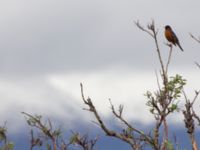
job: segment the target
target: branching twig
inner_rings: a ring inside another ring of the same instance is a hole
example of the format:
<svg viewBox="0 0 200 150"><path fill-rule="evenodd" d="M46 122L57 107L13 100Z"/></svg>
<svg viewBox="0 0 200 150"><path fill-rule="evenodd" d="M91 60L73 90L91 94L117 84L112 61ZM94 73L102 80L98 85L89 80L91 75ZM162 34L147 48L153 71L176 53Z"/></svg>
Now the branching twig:
<svg viewBox="0 0 200 150"><path fill-rule="evenodd" d="M21 113L27 116L28 116L27 122L29 126L35 127L40 130L43 134L51 140L53 146L53 150L56 150L57 148L56 144L56 140L59 135L57 134L59 134L58 130L53 131L52 128L51 122L52 121L48 120L48 125L47 125L41 121L41 116L34 116L25 112L23 112Z"/></svg>
<svg viewBox="0 0 200 150"><path fill-rule="evenodd" d="M115 109L113 104L112 103L110 99L109 102L110 100L111 109L114 115L121 121L130 129L133 131L134 131L142 136L145 140L146 141L150 144L154 146L155 146L156 149L156 145L154 144L152 139L148 135L144 134L145 133L135 128L126 121L122 116L123 107L119 107L119 113L117 113Z"/></svg>
<svg viewBox="0 0 200 150"><path fill-rule="evenodd" d="M147 33L152 37L154 38L154 35L148 30L143 27L139 22L140 21L134 21L134 22L138 28Z"/></svg>
<svg viewBox="0 0 200 150"><path fill-rule="evenodd" d="M30 144L31 142L30 149L30 150L34 150L32 149L36 146L42 146L42 142L40 138L36 138L35 140L34 136L33 131L32 129L30 135L31 133L31 139Z"/></svg>
<svg viewBox="0 0 200 150"><path fill-rule="evenodd" d="M99 138L98 136L94 139L89 140L89 138L88 134L84 134L82 137L79 133L76 133L72 131L73 136L72 136L70 145L71 144L76 144L83 148L83 150L93 150L95 145Z"/></svg>
<svg viewBox="0 0 200 150"><path fill-rule="evenodd" d="M147 26L148 28L148 30L141 26L139 22L140 21L135 22L136 26L143 31L147 33L154 39L156 47L156 50L158 54L159 60L161 66L163 79L165 86L167 83L167 76L164 66L163 60L161 56L160 50L157 38L157 33L159 32L155 30L155 25L153 19L152 22Z"/></svg>
<svg viewBox="0 0 200 150"><path fill-rule="evenodd" d="M103 131L104 131L106 135L114 137L119 139L127 143L134 149L136 148L135 142L134 140L136 139L133 139L125 134L122 134L112 130L108 129L105 124L102 120L97 111L90 98L85 99L84 93L83 91L83 87L82 83L80 83L82 99L85 104L89 107L88 111L92 112L95 116L95 117L97 120L99 124L99 125ZM113 106L113 109L112 107L113 112L116 116L117 117L121 118L121 121L127 125L131 129L140 134L141 136L145 138L145 140L151 144L153 144L153 143L150 138L151 137L149 137L140 131L134 128L127 122L122 118L122 113L123 109L122 105L119 110L119 114L116 113ZM155 150L159 150L160 149L156 148L156 147L155 145ZM138 145L137 146L138 148Z"/></svg>

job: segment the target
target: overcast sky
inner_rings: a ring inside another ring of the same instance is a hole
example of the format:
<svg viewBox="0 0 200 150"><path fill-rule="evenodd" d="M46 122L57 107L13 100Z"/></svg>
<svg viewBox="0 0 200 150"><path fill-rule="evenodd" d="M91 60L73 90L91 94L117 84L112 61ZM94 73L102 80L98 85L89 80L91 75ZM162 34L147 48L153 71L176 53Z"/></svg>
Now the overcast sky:
<svg viewBox="0 0 200 150"><path fill-rule="evenodd" d="M177 47L173 47L173 53L170 75L178 73L182 75L188 80L188 84L186 88L188 93L200 87L199 77L200 73L199 69L194 65L194 61L200 61L200 45L188 36L190 32L197 36L200 35L199 29L200 25L199 16L199 10L200 2L197 0L170 0L166 1L160 0L100 0L36 0L32 1L22 0L0 0L0 95L1 107L0 111L1 123L6 119L11 126L13 121L21 124L23 118L20 112L24 111L32 113L36 113L51 117L56 117L63 120L63 118L72 122L80 118L90 121L88 113L82 110L84 106L81 100L79 83L83 81L85 89L85 93L91 97L102 115L109 117L109 105L108 98L111 98L114 105L124 104L126 109L127 118L144 123L151 123L151 118L145 105L146 101L143 95L146 91L156 89L156 85L155 70L159 70L159 66L154 43L150 36L141 31L134 25L134 21L139 20L145 27L153 18L159 31L158 37L163 57L166 60L169 48L164 44L166 41L163 35L164 25L169 24L176 33L185 52L181 52ZM141 116L146 116L141 121Z"/></svg>

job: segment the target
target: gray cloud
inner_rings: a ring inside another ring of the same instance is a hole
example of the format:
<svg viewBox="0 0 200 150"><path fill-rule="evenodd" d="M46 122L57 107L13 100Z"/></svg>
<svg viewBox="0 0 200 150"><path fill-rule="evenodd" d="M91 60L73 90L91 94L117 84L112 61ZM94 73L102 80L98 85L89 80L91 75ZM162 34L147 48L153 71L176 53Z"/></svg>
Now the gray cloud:
<svg viewBox="0 0 200 150"><path fill-rule="evenodd" d="M83 2L78 0L76 1L59 1L27 2L23 0L16 3L14 2L4 2L2 5L3 9L1 15L0 34L0 66L1 74L9 75L14 74L28 75L33 74L44 74L52 72L58 72L78 70L88 70L102 68L109 65L123 65L138 68L148 68L150 63L155 57L153 53L154 46L151 39L145 34L138 30L133 23L134 20L140 19L143 24L149 22L151 18L155 18L157 25L160 30L160 40L162 46L164 41L162 33L163 25L167 23L173 24L180 37L181 42L186 52L177 56L180 61L186 65L193 60L198 52L195 47L187 53L192 41L188 35L189 30L188 26L193 26L197 27L200 23L194 18L189 17L198 10L195 3L182 2L177 9L178 2L172 6L170 12L159 0L155 5L151 2L136 1L130 2L112 1L108 2L106 1L96 2L88 0ZM186 13L186 5L190 5L194 9L190 9L190 13ZM182 13L186 17L179 17ZM194 22L198 25L188 24ZM192 32L197 31L192 28ZM162 48L167 49L164 45ZM188 62L182 60L187 60L188 57Z"/></svg>

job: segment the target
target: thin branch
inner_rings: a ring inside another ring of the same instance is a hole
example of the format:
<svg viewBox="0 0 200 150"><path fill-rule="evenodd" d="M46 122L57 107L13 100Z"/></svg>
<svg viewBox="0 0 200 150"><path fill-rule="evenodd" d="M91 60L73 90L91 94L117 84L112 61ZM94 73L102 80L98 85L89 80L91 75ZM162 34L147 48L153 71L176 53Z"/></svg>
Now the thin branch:
<svg viewBox="0 0 200 150"><path fill-rule="evenodd" d="M155 71L156 78L158 87L159 88L159 92L161 92L161 89L158 76L157 72Z"/></svg>
<svg viewBox="0 0 200 150"><path fill-rule="evenodd" d="M99 136L98 136L95 138L90 140L88 135L87 133L82 136L78 133L76 133L72 131L71 130L72 134L73 134L71 143L75 143L79 145L79 146L83 148L83 150L93 150L95 145L99 138Z"/></svg>
<svg viewBox="0 0 200 150"><path fill-rule="evenodd" d="M166 68L166 73L167 75L169 65L171 60L172 54L172 46L170 46L170 50L167 63Z"/></svg>
<svg viewBox="0 0 200 150"><path fill-rule="evenodd" d="M196 64L198 68L200 68L200 64L197 62L194 63Z"/></svg>
<svg viewBox="0 0 200 150"><path fill-rule="evenodd" d="M153 139L149 136L145 134L143 134L145 133L135 128L131 125L122 117L122 113L123 109L122 105L119 106L119 113L116 112L115 108L110 99L109 99L111 107L111 109L113 113L119 120L125 124L128 128L137 133L145 139L145 141L146 141L151 145L153 146L155 150L158 149L159 149L155 143L154 143Z"/></svg>
<svg viewBox="0 0 200 150"><path fill-rule="evenodd" d="M110 99L109 102L110 100L111 109L114 115L120 120L129 128L139 134L145 137L145 138L148 142L152 142L150 138L151 137L149 137L146 135L141 131L135 128L126 121L122 116L122 111L120 108L119 113L120 114L117 113L115 109L113 104L112 103Z"/></svg>
<svg viewBox="0 0 200 150"><path fill-rule="evenodd" d="M184 97L187 103L188 99L187 96L183 88L182 91Z"/></svg>
<svg viewBox="0 0 200 150"><path fill-rule="evenodd" d="M154 38L154 36L150 31L146 29L142 26L141 25L139 22L140 21L134 21L135 24L138 28L147 33L152 37Z"/></svg>
<svg viewBox="0 0 200 150"><path fill-rule="evenodd" d="M29 119L27 121L28 125L34 127L38 128L40 131L52 141L53 149L54 150L58 149L57 148L56 143L56 138L57 138L55 134L54 136L54 131L52 131L52 127L51 122L50 120L47 121L48 125L47 125L41 121L41 117L39 116L34 116L25 112L23 112L21 113L29 117Z"/></svg>
<svg viewBox="0 0 200 150"><path fill-rule="evenodd" d="M195 98L194 96L193 100L191 104L193 105L196 100L197 99L200 92L200 91L195 91Z"/></svg>
<svg viewBox="0 0 200 150"><path fill-rule="evenodd" d="M189 33L189 34L191 37L192 38L199 43L200 43L200 37L198 37L198 38L193 35L194 34Z"/></svg>
<svg viewBox="0 0 200 150"><path fill-rule="evenodd" d="M161 56L160 50L157 38L157 33L159 32L155 30L155 24L153 19L152 22L147 26L148 30L141 26L139 22L140 21L136 21L135 23L138 28L147 33L154 39L156 47L156 50L158 54L159 60L161 66L162 72L164 83L165 86L167 83L167 75L165 70L163 61L161 60L163 60Z"/></svg>

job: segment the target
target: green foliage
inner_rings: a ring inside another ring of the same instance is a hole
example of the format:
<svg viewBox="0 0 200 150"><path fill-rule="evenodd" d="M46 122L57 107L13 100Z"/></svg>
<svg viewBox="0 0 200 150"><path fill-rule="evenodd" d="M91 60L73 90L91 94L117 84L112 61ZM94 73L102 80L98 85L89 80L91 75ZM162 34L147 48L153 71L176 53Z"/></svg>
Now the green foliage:
<svg viewBox="0 0 200 150"><path fill-rule="evenodd" d="M0 148L0 150L13 150L14 146L15 145L11 142L7 142L7 138L6 134L7 130L6 127L0 127L0 142L4 143Z"/></svg>
<svg viewBox="0 0 200 150"><path fill-rule="evenodd" d="M6 144L0 148L0 150L13 150L14 148L14 144L10 142Z"/></svg>
<svg viewBox="0 0 200 150"><path fill-rule="evenodd" d="M171 104L172 105L168 107L170 108L168 108L170 112L179 111L178 104L179 103L173 104L175 103Z"/></svg>
<svg viewBox="0 0 200 150"><path fill-rule="evenodd" d="M73 134L75 135L71 136L70 141L71 144L76 144L78 138L78 134Z"/></svg>
<svg viewBox="0 0 200 150"><path fill-rule="evenodd" d="M53 130L52 124L50 120L45 121L41 120L43 119L41 115L34 115L34 116L23 112L23 114L24 114L28 117L27 120L28 125L36 128L40 130L43 134L51 139L55 139L61 136L61 132L60 128L54 129Z"/></svg>
<svg viewBox="0 0 200 150"><path fill-rule="evenodd" d="M165 141L165 145L167 150L174 150L173 144L169 141Z"/></svg>
<svg viewBox="0 0 200 150"><path fill-rule="evenodd" d="M184 85L186 85L186 80L181 77L183 76L181 76L177 74L178 75L173 76L175 77L170 77L170 81L168 82L166 88L168 89L166 89L170 96L174 99L180 98L182 90Z"/></svg>
<svg viewBox="0 0 200 150"><path fill-rule="evenodd" d="M27 119L27 121L28 125L33 126L37 126L38 122L41 122L39 121L43 118L41 117L43 116L39 115L32 116L26 115L30 117Z"/></svg>
<svg viewBox="0 0 200 150"><path fill-rule="evenodd" d="M158 113L155 108L155 104L158 103L158 99L157 101L156 96L154 98L154 95L149 91L147 91L146 94L144 94L147 98L148 100L146 104L146 105L150 107L150 111L151 113L156 115Z"/></svg>
<svg viewBox="0 0 200 150"><path fill-rule="evenodd" d="M178 102L174 100L178 100L179 97L180 99L181 93L182 91L185 84L186 84L186 80L181 77L183 76L177 75L176 75L173 77L168 78L170 79L167 83L167 84L163 86L160 90L153 93L149 91L146 92L146 94L144 94L147 98L148 100L146 104L146 105L150 107L150 112L155 115L157 115L161 112L158 111L162 109L161 108L167 109L170 112L179 111L178 104ZM167 106L167 108L164 107Z"/></svg>
<svg viewBox="0 0 200 150"><path fill-rule="evenodd" d="M2 141L6 140L6 128L4 127L0 127L0 141Z"/></svg>
<svg viewBox="0 0 200 150"><path fill-rule="evenodd" d="M51 150L51 146L48 142L46 145L46 150Z"/></svg>

